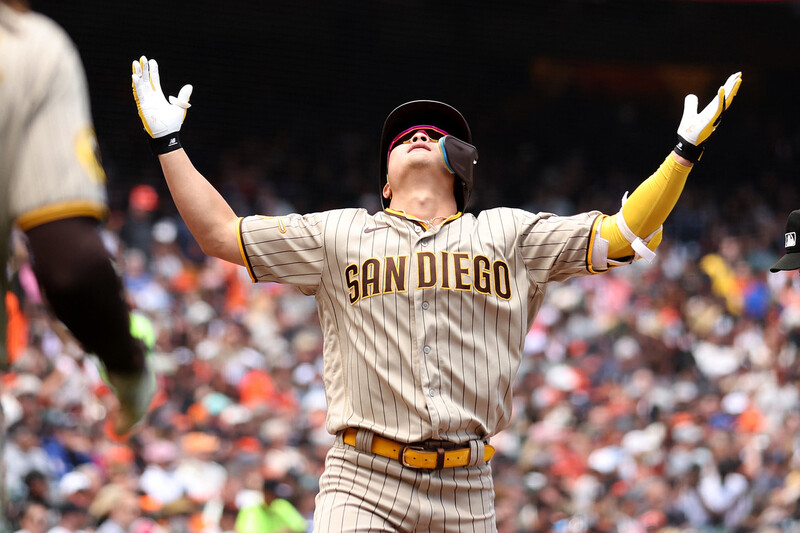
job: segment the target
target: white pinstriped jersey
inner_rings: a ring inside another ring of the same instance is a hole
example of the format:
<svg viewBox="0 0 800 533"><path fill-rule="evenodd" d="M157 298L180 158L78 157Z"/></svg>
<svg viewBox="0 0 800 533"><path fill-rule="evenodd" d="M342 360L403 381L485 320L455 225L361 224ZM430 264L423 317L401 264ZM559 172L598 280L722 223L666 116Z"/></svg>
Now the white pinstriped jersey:
<svg viewBox="0 0 800 533"><path fill-rule="evenodd" d="M327 429L333 434L347 427L361 427L397 441L410 442L433 439L461 442L492 436L507 426L511 415L512 385L522 357L524 339L543 300L547 283L590 273L587 263L593 224L600 212L563 217L508 208L499 208L452 218L443 225L426 229L421 223L389 210L372 215L362 209L343 209L314 214L277 217L250 216L242 219L240 231L243 254L253 281L290 283L316 298L324 340L324 379L328 403Z"/></svg>
<svg viewBox="0 0 800 533"><path fill-rule="evenodd" d="M80 215L102 217L106 208L105 176L96 156L96 144L84 71L76 49L66 33L49 18L34 12L19 13L0 2L0 185L2 189L0 230L7 231L14 220L23 230L54 219Z"/></svg>
<svg viewBox="0 0 800 533"><path fill-rule="evenodd" d="M97 145L90 114L90 107L84 71L75 46L63 30L47 17L34 12L18 12L0 1L0 255L5 261L10 233L14 224L25 230L49 221L76 216L104 217L106 210L105 176L96 154ZM0 361L5 361L5 290L0 290ZM0 279L0 289L5 289L7 280L4 272Z"/></svg>

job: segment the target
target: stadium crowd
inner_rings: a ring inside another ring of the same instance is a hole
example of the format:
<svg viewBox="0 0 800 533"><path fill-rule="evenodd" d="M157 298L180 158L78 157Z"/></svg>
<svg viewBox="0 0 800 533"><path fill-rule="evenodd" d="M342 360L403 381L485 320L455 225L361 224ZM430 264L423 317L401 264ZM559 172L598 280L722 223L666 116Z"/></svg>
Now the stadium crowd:
<svg viewBox="0 0 800 533"><path fill-rule="evenodd" d="M499 532L800 531L800 399L797 385L800 369L800 274L767 270L782 252L784 221L798 192L780 193L777 183L795 180L800 151L796 130L739 121L771 133L759 145L737 153L743 132L715 140L704 159L732 160L730 168L763 156L759 174L728 182L698 167L690 177L687 190L668 220L656 260L552 286L525 343L527 356L517 378L513 425L493 439L497 521ZM150 319L157 333L155 355L160 392L147 423L128 441L113 441L103 427L110 397L92 361L46 311L20 238L11 268L16 288L7 298L12 311L9 342L14 355L13 372L2 377L2 400L8 423L5 456L8 515L15 528L31 533L94 531L98 533L266 533L270 531L310 531L317 483L332 436L325 431L325 401L322 385L322 342L313 299L280 284L252 284L245 269L202 257L155 175L123 190L126 201L113 212L104 232L122 270L132 309ZM624 168L612 168L585 144L553 156L544 139L511 129L503 137L520 139L500 162L479 167L479 203L513 201L531 210L569 214L591 208L614 212L626 183L638 183L654 160L626 159ZM270 142L250 140L220 154L217 185L239 214L304 211L283 175L318 174L320 182L309 187L320 210L352 200L374 211L379 199L357 150L344 151L338 165L310 167L301 152L268 149ZM624 105L611 120L633 137L644 128ZM489 189L489 176L534 175L524 191L515 181ZM345 138L372 158L368 139ZM566 100L559 109L589 115Z"/></svg>

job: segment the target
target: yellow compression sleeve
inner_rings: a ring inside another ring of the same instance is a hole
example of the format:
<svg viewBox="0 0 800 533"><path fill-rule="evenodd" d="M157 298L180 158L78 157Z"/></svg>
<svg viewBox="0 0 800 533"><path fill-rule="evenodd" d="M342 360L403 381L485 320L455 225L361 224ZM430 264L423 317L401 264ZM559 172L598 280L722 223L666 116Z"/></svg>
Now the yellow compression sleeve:
<svg viewBox="0 0 800 533"><path fill-rule="evenodd" d="M625 221L632 232L644 239L658 229L664 222L679 198L692 167L679 164L670 153L654 174L644 181L628 198L622 209ZM600 229L600 236L609 241L608 258L619 259L634 255L634 251L619 229L616 220L617 214L603 217ZM652 240L647 247L654 250L661 241L660 231Z"/></svg>

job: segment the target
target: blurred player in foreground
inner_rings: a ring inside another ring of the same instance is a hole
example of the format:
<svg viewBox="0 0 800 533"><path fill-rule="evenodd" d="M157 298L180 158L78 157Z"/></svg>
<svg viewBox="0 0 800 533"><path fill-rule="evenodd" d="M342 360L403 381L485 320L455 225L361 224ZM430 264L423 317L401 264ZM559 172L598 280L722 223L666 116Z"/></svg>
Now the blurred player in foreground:
<svg viewBox="0 0 800 533"><path fill-rule="evenodd" d="M27 234L35 274L54 313L71 331L87 352L94 353L104 365L106 379L119 400L119 410L112 423L118 436L127 432L144 416L155 387L154 377L146 362L148 347L131 332L132 326L121 280L97 230L107 213L105 175L98 158L85 75L77 50L65 32L51 20L15 0L0 0L0 254L7 259L11 232L15 225ZM0 276L3 296L0 300L0 369L7 371L5 296L9 281L5 273Z"/></svg>
<svg viewBox="0 0 800 533"><path fill-rule="evenodd" d="M690 170L741 85L741 73L731 75L708 106L698 113L695 95L686 98L676 146L656 172L635 190L618 213L608 216L596 211L565 217L508 208L491 209L476 215L463 212L469 200L477 154L466 119L448 104L426 100L409 102L395 109L385 121L381 139L379 184L385 209L373 216L363 209L340 209L305 215L238 217L214 187L194 168L177 135L189 108L190 84L167 100L162 92L157 62L143 57L133 63L132 83L138 110L179 212L205 253L246 267L255 282L287 282L316 297L324 339L324 379L328 404L327 429L337 438L327 457L316 502L314 531L496 531L490 438L510 424L513 382L520 363L524 338L542 304L547 283L605 271L641 257L651 261L661 238L661 226L678 200Z"/></svg>

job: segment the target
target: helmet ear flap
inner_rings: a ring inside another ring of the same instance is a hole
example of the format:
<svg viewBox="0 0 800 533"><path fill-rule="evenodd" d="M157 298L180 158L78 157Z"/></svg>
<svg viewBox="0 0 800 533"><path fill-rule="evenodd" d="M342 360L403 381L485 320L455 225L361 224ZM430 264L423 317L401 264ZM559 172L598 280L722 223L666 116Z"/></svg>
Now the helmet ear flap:
<svg viewBox="0 0 800 533"><path fill-rule="evenodd" d="M462 212L467 204L473 188L474 178L474 167L477 163L478 159L478 154L477 150L474 146L451 135L440 138L439 143L445 164L449 170L459 178L460 184L457 182L455 186L455 193L459 208Z"/></svg>

